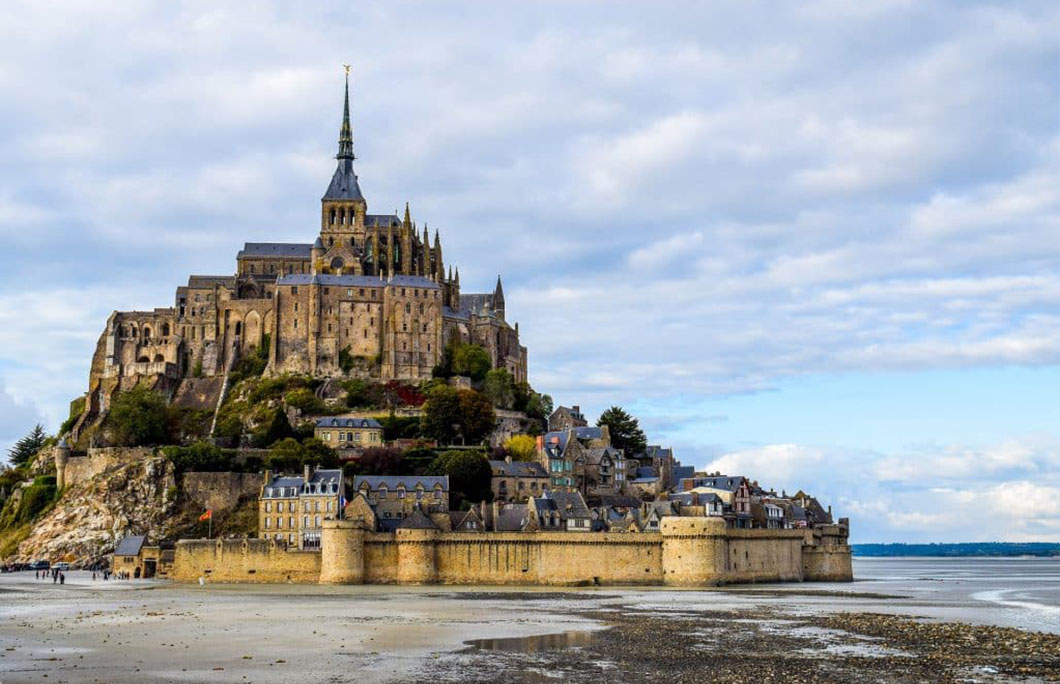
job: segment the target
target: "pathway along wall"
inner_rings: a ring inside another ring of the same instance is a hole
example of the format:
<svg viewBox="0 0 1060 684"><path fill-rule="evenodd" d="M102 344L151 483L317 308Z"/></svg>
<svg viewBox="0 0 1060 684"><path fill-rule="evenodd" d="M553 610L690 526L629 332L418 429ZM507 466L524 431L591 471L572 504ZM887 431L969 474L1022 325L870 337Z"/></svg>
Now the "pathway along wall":
<svg viewBox="0 0 1060 684"><path fill-rule="evenodd" d="M733 583L812 580L849 581L852 575L845 528L834 526L825 533L796 530L726 530L722 519L671 517L662 520L661 533L583 533L561 532L513 533L444 533L434 530L400 530L394 534L367 532L353 521L324 521L321 553L287 550L271 541L181 541L177 546L172 577L193 582L200 576L224 582L316 582L332 584L369 584L642 585L703 586Z"/></svg>

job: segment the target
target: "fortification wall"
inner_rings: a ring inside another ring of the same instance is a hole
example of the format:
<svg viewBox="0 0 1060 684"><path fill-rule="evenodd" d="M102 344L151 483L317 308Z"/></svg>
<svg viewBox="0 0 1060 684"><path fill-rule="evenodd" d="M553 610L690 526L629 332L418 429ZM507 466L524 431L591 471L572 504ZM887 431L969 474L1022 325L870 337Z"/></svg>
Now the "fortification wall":
<svg viewBox="0 0 1060 684"><path fill-rule="evenodd" d="M76 485L87 481L93 477L112 467L140 462L152 456L154 449L149 447L103 447L101 448L90 448L85 455L76 456L72 455L67 459L64 468L64 482L66 486Z"/></svg>
<svg viewBox="0 0 1060 684"><path fill-rule="evenodd" d="M265 583L317 583L320 577L321 553L290 550L272 540L249 539L245 540L183 540L176 543L173 567L170 575L174 580L193 582L202 577L214 582Z"/></svg>
<svg viewBox="0 0 1060 684"><path fill-rule="evenodd" d="M255 473L219 472L187 472L182 477L181 482L183 495L197 508L213 510L215 513L226 512L235 508L243 497L259 495L263 482L263 475Z"/></svg>
<svg viewBox="0 0 1060 684"><path fill-rule="evenodd" d="M561 532L505 533L440 532L436 530L400 530L394 534L367 532L354 521L324 521L321 553L289 551L271 541L179 542L173 578L193 581L204 575L215 581L432 584L579 585L644 585L703 586L736 583L814 580L847 582L852 578L849 547L844 544L808 545L804 530L728 530L719 518L664 518L661 533L581 533Z"/></svg>

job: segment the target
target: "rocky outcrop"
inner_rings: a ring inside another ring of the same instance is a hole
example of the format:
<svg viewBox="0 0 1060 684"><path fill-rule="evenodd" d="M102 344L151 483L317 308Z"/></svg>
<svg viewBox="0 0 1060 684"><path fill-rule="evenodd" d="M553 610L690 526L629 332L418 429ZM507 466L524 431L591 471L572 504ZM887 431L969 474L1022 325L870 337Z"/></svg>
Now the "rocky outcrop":
<svg viewBox="0 0 1060 684"><path fill-rule="evenodd" d="M66 490L61 499L34 526L29 536L19 544L16 560L27 561L41 558L54 560L66 557L87 561L111 552L119 540L128 534L146 534L152 543L171 534L177 522L175 497L177 488L173 464L166 457L152 456L135 462L117 464Z"/></svg>

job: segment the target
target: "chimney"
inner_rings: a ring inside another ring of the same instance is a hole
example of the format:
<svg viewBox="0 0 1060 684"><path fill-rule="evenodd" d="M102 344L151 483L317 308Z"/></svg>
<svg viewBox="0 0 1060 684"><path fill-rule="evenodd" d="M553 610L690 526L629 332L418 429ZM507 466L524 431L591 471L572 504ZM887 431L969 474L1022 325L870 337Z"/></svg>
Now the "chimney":
<svg viewBox="0 0 1060 684"><path fill-rule="evenodd" d="M508 454L509 455L506 455L504 461L505 459L506 464L511 464L512 462L512 458L510 454Z"/></svg>
<svg viewBox="0 0 1060 684"><path fill-rule="evenodd" d="M694 479L690 478L685 478L681 480L683 490L688 491L692 490L694 487Z"/></svg>
<svg viewBox="0 0 1060 684"><path fill-rule="evenodd" d="M498 501L492 501L492 529L495 533L497 530L497 526L500 510Z"/></svg>
<svg viewBox="0 0 1060 684"><path fill-rule="evenodd" d="M304 482L308 482L310 480L311 472L310 465L305 463L303 471Z"/></svg>
<svg viewBox="0 0 1060 684"><path fill-rule="evenodd" d="M536 445L538 451L544 451L544 435L538 435L536 438Z"/></svg>
<svg viewBox="0 0 1060 684"><path fill-rule="evenodd" d="M268 486L271 480L271 471L270 469L266 469L264 473L264 486Z"/></svg>
<svg viewBox="0 0 1060 684"><path fill-rule="evenodd" d="M576 414L580 414L580 406L578 405L572 405L572 413Z"/></svg>

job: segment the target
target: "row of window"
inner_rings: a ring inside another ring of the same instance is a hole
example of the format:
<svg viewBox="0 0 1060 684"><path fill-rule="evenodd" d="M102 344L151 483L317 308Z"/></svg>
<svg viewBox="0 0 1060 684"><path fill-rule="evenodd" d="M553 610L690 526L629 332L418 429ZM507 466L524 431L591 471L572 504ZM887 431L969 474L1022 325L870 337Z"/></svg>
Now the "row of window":
<svg viewBox="0 0 1060 684"><path fill-rule="evenodd" d="M284 529L284 517L271 518L267 516L264 521L264 525L265 529L271 529L274 525L276 529ZM311 520L313 523L313 527L320 527L321 523L321 515L314 516L303 516L303 528L309 528ZM295 517L291 516L287 518L287 527L291 529L295 529Z"/></svg>
<svg viewBox="0 0 1060 684"><path fill-rule="evenodd" d="M353 432L329 431L322 432L322 441L327 442L331 442L334 434L338 436L336 441L343 442L362 442L362 431ZM380 434L376 431L369 431L364 434L364 443L380 443Z"/></svg>
<svg viewBox="0 0 1060 684"><path fill-rule="evenodd" d="M374 498L379 499L383 499L387 498L389 492L385 486L381 486L378 490ZM399 487L396 491L398 500L406 498L406 489ZM433 491L433 498L436 500L442 500L443 491L439 488ZM423 499L424 490L421 488L416 488L415 493L416 499ZM366 487L361 489L367 496L371 497L370 490Z"/></svg>
<svg viewBox="0 0 1060 684"><path fill-rule="evenodd" d="M321 501L315 501L312 502L306 501L303 508L304 512L321 512ZM325 507L325 512L332 512L333 508L337 509L337 503L332 499L327 499ZM280 513L284 512L284 501L279 501L275 503L275 512ZM264 509L267 514L273 512L273 502L266 500ZM290 512L295 512L295 501L289 501L287 509Z"/></svg>

